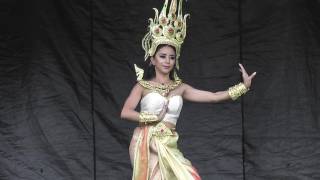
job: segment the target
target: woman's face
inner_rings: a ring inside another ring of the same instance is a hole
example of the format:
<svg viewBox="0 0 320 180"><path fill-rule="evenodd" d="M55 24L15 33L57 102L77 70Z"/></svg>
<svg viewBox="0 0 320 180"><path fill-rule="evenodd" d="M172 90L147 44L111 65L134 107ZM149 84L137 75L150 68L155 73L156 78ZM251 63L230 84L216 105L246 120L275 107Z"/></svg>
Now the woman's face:
<svg viewBox="0 0 320 180"><path fill-rule="evenodd" d="M176 58L175 50L172 47L168 46L162 46L157 52L154 57L151 57L151 61L154 66L156 71L163 74L169 74L174 67Z"/></svg>

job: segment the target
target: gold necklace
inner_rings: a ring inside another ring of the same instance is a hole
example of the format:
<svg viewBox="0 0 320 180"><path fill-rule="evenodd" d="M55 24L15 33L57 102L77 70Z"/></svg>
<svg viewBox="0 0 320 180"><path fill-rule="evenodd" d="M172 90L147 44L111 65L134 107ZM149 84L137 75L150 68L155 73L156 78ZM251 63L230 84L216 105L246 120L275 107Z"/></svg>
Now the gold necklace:
<svg viewBox="0 0 320 180"><path fill-rule="evenodd" d="M175 81L171 83L165 84L153 84L149 82L144 80L139 80L141 81L138 81L140 85L141 85L145 88L153 91L158 93L163 96L165 96L172 90L179 86L182 82L181 80L179 81Z"/></svg>

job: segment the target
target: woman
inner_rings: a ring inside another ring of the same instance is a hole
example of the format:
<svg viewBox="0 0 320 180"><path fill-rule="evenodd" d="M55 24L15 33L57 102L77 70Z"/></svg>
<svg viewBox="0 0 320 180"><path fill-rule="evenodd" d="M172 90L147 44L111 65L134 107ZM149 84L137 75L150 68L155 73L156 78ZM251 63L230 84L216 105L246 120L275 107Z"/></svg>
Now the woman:
<svg viewBox="0 0 320 180"><path fill-rule="evenodd" d="M129 149L130 157L133 168L132 180L197 180L201 179L198 173L189 160L184 157L177 147L177 141L180 135L174 130L183 104L183 99L195 102L218 102L230 99L234 100L243 94L247 92L256 73L249 76L242 65L239 64L243 79L243 83L234 86L225 91L217 92L212 92L195 89L189 85L182 82L177 75L175 70L179 68L177 60L180 54L180 47L185 37L186 25L186 15L182 18L182 1L179 2L178 16L175 16L176 8L176 1L171 1L169 12L167 15L167 6L168 0L166 0L159 18L157 9L154 20L151 19L150 30L143 40L143 47L146 52L146 62L147 66L144 71L143 77L133 88L123 107L121 114L121 118L137 122L139 122L139 126L135 128ZM140 101L140 112L134 110ZM174 35L170 35L171 31L170 28L173 28Z"/></svg>

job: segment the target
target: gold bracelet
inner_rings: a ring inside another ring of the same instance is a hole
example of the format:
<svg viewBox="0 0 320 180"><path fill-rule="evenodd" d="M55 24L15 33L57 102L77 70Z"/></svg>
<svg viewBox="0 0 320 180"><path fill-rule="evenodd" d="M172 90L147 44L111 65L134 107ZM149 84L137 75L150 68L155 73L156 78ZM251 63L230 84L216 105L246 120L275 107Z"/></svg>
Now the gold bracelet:
<svg viewBox="0 0 320 180"><path fill-rule="evenodd" d="M145 124L151 123L159 121L158 116L153 113L142 111L141 113L140 111L139 118L139 122L141 122Z"/></svg>
<svg viewBox="0 0 320 180"><path fill-rule="evenodd" d="M233 86L228 89L228 93L232 100L235 100L242 95L246 93L249 89L250 88L248 88L243 84L245 83L240 83L238 84Z"/></svg>

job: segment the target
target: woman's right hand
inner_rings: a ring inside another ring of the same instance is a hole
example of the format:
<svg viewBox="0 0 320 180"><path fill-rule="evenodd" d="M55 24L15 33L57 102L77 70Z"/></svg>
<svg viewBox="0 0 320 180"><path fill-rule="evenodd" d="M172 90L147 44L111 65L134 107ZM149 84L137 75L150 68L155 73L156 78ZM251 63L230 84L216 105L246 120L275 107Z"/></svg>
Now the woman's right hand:
<svg viewBox="0 0 320 180"><path fill-rule="evenodd" d="M168 110L168 106L169 100L166 100L166 101L163 106L162 109L158 115L159 122L160 121L162 121L164 117Z"/></svg>

